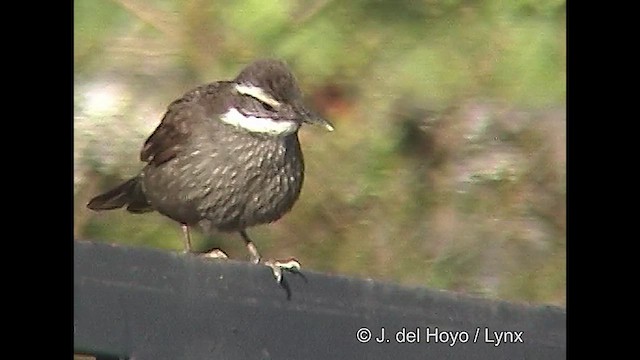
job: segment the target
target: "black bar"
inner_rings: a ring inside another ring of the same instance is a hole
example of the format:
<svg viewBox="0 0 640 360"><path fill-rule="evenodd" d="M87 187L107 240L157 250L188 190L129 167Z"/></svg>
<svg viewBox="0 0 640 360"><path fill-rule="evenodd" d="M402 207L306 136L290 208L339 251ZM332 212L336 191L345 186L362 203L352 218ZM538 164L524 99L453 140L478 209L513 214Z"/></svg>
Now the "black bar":
<svg viewBox="0 0 640 360"><path fill-rule="evenodd" d="M304 271L304 277L285 273L291 296L276 283L269 268L244 262L202 259L196 256L150 249L132 248L76 240L74 259L74 344L75 352L127 359L454 359L566 359L566 314L564 309L551 306L531 306L474 298L444 291L407 287L367 280ZM372 339L365 343L358 342L357 334L365 335L371 331ZM381 337L382 327L386 338L379 344L376 339Z"/></svg>

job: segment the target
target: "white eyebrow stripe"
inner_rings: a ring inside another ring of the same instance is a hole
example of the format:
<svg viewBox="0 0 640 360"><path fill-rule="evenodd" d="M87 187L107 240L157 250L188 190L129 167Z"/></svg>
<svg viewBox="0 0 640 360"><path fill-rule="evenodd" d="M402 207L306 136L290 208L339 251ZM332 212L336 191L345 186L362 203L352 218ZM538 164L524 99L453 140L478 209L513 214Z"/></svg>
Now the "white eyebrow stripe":
<svg viewBox="0 0 640 360"><path fill-rule="evenodd" d="M281 106L279 102L265 92L262 88L249 85L235 84L235 89L241 94L247 95L255 98L273 107Z"/></svg>
<svg viewBox="0 0 640 360"><path fill-rule="evenodd" d="M298 130L299 126L297 122L290 120L280 120L278 121L271 118L262 117L246 116L241 113L235 108L231 108L225 113L220 116L220 120L228 124L245 129L250 132L274 135L286 135L291 134Z"/></svg>

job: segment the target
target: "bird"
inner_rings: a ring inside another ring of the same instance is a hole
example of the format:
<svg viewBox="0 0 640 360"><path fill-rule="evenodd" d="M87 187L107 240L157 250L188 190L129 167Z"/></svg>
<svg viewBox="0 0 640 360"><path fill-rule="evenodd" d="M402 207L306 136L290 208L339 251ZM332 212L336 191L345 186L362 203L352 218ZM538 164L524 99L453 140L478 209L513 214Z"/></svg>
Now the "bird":
<svg viewBox="0 0 640 360"><path fill-rule="evenodd" d="M259 59L244 67L233 80L217 81L195 87L169 105L161 121L142 146L139 159L145 164L138 174L112 189L91 199L87 205L90 210L99 211L125 208L129 213L138 214L155 211L179 223L183 233L185 253L192 253L190 229L196 227L208 234L215 231L240 234L249 253L251 263L258 264L262 259L253 241L247 233L247 228L276 221L291 210L299 197L304 179L304 160L297 132L303 124L314 124L333 132L334 125L306 106L296 79L286 63L277 59ZM300 263L293 258L286 261L268 260L263 263L271 268L278 283L282 278L282 270L299 271ZM228 257L221 249L215 249L206 255L210 257Z"/></svg>

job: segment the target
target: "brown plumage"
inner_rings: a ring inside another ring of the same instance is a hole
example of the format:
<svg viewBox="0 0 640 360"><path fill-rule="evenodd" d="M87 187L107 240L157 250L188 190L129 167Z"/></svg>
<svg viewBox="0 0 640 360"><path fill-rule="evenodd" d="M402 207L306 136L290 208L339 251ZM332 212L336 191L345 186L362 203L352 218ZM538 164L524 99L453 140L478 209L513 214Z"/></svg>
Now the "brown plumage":
<svg viewBox="0 0 640 360"><path fill-rule="evenodd" d="M253 261L258 263L260 256L245 231L247 227L276 221L291 209L300 193L304 177L304 163L297 132L303 122L320 124L332 131L332 125L307 109L302 102L300 91L293 76L285 64L276 60L259 60L246 67L233 81L221 81L197 87L170 104L160 124L146 141L141 151L140 159L146 164L138 175L113 189L91 200L87 206L93 210L107 210L125 207L132 213L156 211L182 224L185 230L187 252L191 251L188 227L199 226L205 230L236 231L243 235Z"/></svg>

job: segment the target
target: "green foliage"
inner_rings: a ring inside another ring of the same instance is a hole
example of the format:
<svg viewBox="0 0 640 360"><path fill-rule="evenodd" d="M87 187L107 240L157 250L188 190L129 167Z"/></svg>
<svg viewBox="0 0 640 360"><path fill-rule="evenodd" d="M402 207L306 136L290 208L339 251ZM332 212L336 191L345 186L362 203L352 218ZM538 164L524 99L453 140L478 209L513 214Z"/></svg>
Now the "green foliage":
<svg viewBox="0 0 640 360"><path fill-rule="evenodd" d="M120 8L112 2L106 2L99 0L74 1L74 53L76 66L82 64L87 57L94 56L103 49L110 36L113 36L113 29L118 27L120 23L126 17L126 13Z"/></svg>
<svg viewBox="0 0 640 360"><path fill-rule="evenodd" d="M220 12L224 21L224 26L227 27L227 31L247 41L251 41L251 48L258 44L268 42L276 36L280 36L288 21L287 14L291 7L290 1L271 1L267 2L260 0L249 0L245 1L231 1L227 2L220 8Z"/></svg>

